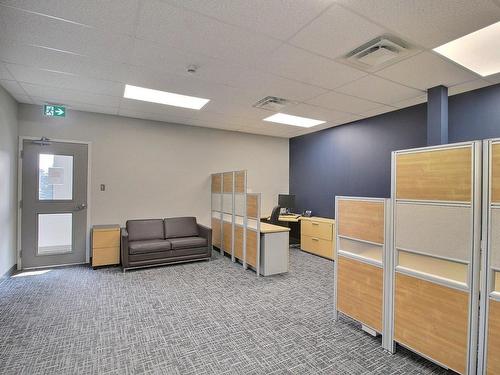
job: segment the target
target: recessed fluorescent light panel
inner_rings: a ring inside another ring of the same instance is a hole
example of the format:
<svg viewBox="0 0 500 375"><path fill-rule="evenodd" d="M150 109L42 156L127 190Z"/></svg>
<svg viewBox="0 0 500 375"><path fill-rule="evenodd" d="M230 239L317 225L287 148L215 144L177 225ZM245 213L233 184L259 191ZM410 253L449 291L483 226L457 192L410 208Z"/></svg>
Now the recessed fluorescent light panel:
<svg viewBox="0 0 500 375"><path fill-rule="evenodd" d="M290 115L282 113L277 113L262 120L265 121L272 122L290 125L304 127L311 127L325 123L325 121L318 120L302 117Z"/></svg>
<svg viewBox="0 0 500 375"><path fill-rule="evenodd" d="M128 85L125 86L124 97L126 98L167 105L198 110L202 108L205 104L209 102L209 99L200 98L172 93L163 91Z"/></svg>
<svg viewBox="0 0 500 375"><path fill-rule="evenodd" d="M484 77L500 72L500 21L491 25L452 41L434 49L434 51Z"/></svg>

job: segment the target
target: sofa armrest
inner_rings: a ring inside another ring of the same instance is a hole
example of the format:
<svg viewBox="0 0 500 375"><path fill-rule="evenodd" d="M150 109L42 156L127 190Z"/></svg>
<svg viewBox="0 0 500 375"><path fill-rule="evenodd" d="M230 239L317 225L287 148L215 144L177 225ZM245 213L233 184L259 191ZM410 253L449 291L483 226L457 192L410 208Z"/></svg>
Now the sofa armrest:
<svg viewBox="0 0 500 375"><path fill-rule="evenodd" d="M121 247L120 245L121 251L121 260L122 268L128 268L129 264L129 260L128 256L129 252L128 245L128 232L126 228L121 228Z"/></svg>
<svg viewBox="0 0 500 375"><path fill-rule="evenodd" d="M212 248L212 229L206 226L199 224L197 224L198 228L199 236L204 238L207 240L208 248L210 251Z"/></svg>

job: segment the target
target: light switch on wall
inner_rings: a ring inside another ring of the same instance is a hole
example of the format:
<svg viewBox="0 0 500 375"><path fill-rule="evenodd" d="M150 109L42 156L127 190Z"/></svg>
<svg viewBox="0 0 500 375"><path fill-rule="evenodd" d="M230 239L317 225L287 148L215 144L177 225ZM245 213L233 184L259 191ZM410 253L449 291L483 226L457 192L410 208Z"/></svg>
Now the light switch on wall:
<svg viewBox="0 0 500 375"><path fill-rule="evenodd" d="M101 184L100 187L100 191L105 191L106 187L105 184Z"/></svg>

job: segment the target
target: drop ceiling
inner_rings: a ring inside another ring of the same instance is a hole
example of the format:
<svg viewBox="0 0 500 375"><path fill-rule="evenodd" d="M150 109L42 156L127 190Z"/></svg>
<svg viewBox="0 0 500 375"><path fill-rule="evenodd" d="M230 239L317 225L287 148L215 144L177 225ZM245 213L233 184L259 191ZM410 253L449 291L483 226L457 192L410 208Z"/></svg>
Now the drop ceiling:
<svg viewBox="0 0 500 375"><path fill-rule="evenodd" d="M0 84L20 102L33 104L54 103L66 104L71 109L283 137L288 138L425 102L427 88L442 84L450 87L450 94L456 94L500 82L500 77L481 77L433 52L433 48L500 20L500 2L496 0L376 0L251 0L0 0ZM357 47L383 34L393 35L411 44L414 50L407 58L382 69L369 73L342 63L340 58ZM200 112L122 98L126 84L212 99ZM288 114L324 120L325 124L310 128L300 128L261 121L273 113L251 106L264 96L278 96L295 102L283 111ZM192 63L199 67L195 75L185 71Z"/></svg>

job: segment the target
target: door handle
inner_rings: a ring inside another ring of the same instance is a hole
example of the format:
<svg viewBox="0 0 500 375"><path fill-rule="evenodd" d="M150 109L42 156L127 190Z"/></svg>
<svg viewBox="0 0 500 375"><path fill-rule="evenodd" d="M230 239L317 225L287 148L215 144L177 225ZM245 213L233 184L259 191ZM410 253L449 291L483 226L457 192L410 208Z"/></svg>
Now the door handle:
<svg viewBox="0 0 500 375"><path fill-rule="evenodd" d="M83 204L79 204L76 208L76 211L80 211L86 209L87 207L88 206L84 203L81 203Z"/></svg>

